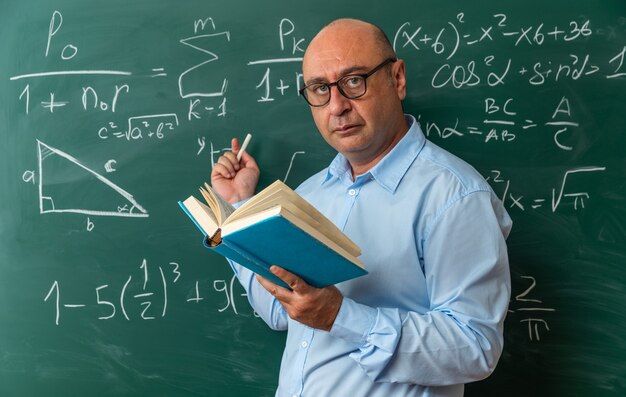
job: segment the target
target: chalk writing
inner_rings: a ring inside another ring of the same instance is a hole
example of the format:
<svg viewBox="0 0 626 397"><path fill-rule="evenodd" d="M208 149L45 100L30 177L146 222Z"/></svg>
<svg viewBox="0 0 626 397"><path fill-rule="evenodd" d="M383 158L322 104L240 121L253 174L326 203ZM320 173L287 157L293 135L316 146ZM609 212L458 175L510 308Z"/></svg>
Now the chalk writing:
<svg viewBox="0 0 626 397"><path fill-rule="evenodd" d="M567 204L570 209L573 205L573 210L581 210L585 208L584 201L592 199L588 191L575 189L572 191L566 188L566 182L573 179L575 175L583 173L602 172L606 170L606 167L600 166L589 166L576 168L565 171L559 187L551 189L551 211L556 212L559 208ZM547 201L546 197L525 198L523 194L515 193L511 185L511 180L504 180L500 170L491 170L490 174L484 178L493 183L495 190L499 190L503 188L503 192L500 197L506 208L526 211L529 205L532 210L542 208Z"/></svg>
<svg viewBox="0 0 626 397"><path fill-rule="evenodd" d="M66 314L67 310L82 309L83 316L86 311L96 311L94 315L99 320L156 320L166 318L171 304L170 294L180 298L180 302L200 304L204 299L200 280L195 280L193 288L186 293L186 297L182 298L179 290L170 293L171 288L179 285L178 281L183 276L180 264L176 262L170 262L153 266L144 258L141 262L139 274L130 274L122 285L109 283L99 285L94 288L95 295L94 300L68 301L61 287L62 283L57 280L53 281L43 300L53 306L53 320L56 325L61 325L62 316L75 314ZM233 275L229 280L217 279L205 287L210 292L225 300L225 305L216 307L216 313L222 313L229 310L233 315L251 315L240 313L237 301L242 298L245 302L246 293ZM151 278L152 270L155 266L158 270L157 280ZM79 296L86 296L83 292Z"/></svg>
<svg viewBox="0 0 626 397"><path fill-rule="evenodd" d="M129 141L132 140L138 140L146 138L164 139L167 133L172 132L179 126L178 116L174 113L170 114L162 114L135 116L128 118L127 129L123 131L119 130L117 125L113 122L109 122L107 126L101 127L98 131L98 137L101 139L107 139L111 137L120 138L124 138Z"/></svg>
<svg viewBox="0 0 626 397"><path fill-rule="evenodd" d="M49 69L18 70L8 78L14 88L12 95L21 116L29 120L76 116L76 112L89 116L88 136L101 145L96 167L88 167L90 160L73 156L34 137L37 147L37 166L19 172L38 199L40 214L75 213L86 215L79 227L87 232L100 231L98 216L148 218L148 212L131 193L112 181L127 170L122 152L105 152L117 146L161 145L173 139L188 140L189 155L206 156L212 168L220 155L229 150L227 138L239 134L211 124L244 115L246 111L264 112L291 102L307 107L297 94L304 83L301 62L310 37L297 19L283 15L266 22L271 32L266 43L254 51L242 52L237 41L247 36L213 15L186 20L167 48L177 50L184 61L182 66L170 63L167 57L128 68L123 64L95 65L85 57L85 42L64 34L79 21L64 17L63 10L54 10L49 16L36 53ZM408 76L419 79L435 96L444 93L476 93L463 105L476 112L472 119L452 110L441 116L417 115L430 139L469 139L491 150L523 144L534 138L562 155L575 154L584 149L589 137L585 133L586 110L569 87L581 84L616 84L626 82L626 46L622 41L626 18L618 17L617 22L597 27L594 18L566 16L558 22L548 22L539 15L533 20L519 20L506 13L494 12L478 16L460 8L439 22L423 22L403 15L392 24L392 44L399 57L408 59L407 65L426 54L433 57ZM181 302L200 305L219 299L214 312L239 316L245 310L239 302L246 296L234 277L214 280L186 280L186 289L180 286L184 276L177 262L153 265L143 258L138 269L121 280L103 280L89 287L89 301L73 300L65 280L51 279L43 301L53 309L52 319L58 326L70 313L90 313L101 321L134 320L156 321L167 316L174 296ZM521 188L520 181L508 176L505 168L494 164L485 176L513 216L534 211L558 212L583 211L600 200L588 181L590 176L600 176L609 166L600 163L558 164L546 191L531 192L532 182ZM556 311L535 297L537 282L532 276L520 276L527 287L514 295L514 313L529 315L519 320L527 328L530 341L538 341L550 328L548 313ZM110 198L103 208L80 200L81 195L61 195L52 182L58 164L76 174L97 181L96 186ZM283 181L292 180L301 160L315 153L292 149L285 153ZM154 98L175 97L175 104L157 99L146 108L144 85L156 87ZM512 89L526 89L541 99L537 105ZM606 52L582 44L602 39ZM189 127L196 130L191 135L182 132ZM552 92L543 99L542 92ZM106 177L94 170L104 170Z"/></svg>
<svg viewBox="0 0 626 397"><path fill-rule="evenodd" d="M38 141L38 179L39 205L41 214L70 212L91 215L129 217L148 217L148 212L135 200L131 194L118 186L110 180L84 165L76 158L58 149ZM110 189L117 193L119 201L117 204L117 210L98 210L89 208L90 203L84 203L85 207L79 208L62 203L51 195L47 193L47 185L45 175L47 175L47 164L51 162L58 163L60 160L64 165L73 169L78 172L97 179L101 184L102 189L108 191Z"/></svg>
<svg viewBox="0 0 626 397"><path fill-rule="evenodd" d="M293 55L304 53L304 47L305 38L295 35L296 26L290 19L284 18L280 21L278 28L278 38L281 55L289 51L288 56L272 57L247 62L247 66L297 63L299 67L286 75L282 75L277 79L272 77L272 70L270 66L267 66L259 82L255 87L260 92L260 96L256 101L262 103L275 101L274 93L278 93L282 98L287 93L291 92L297 96L302 84L302 76L299 63L302 61L302 57L294 57ZM291 52L285 43L288 39L292 40Z"/></svg>
<svg viewBox="0 0 626 397"><path fill-rule="evenodd" d="M573 119L569 98L563 96L555 106L552 115L543 120L530 119L518 113L515 109L516 103L515 98L500 99L489 97L485 99L483 109L485 116L480 125L460 125L458 118L453 126L441 126L435 122L426 122L426 133L428 137L433 136L444 139L469 135L484 136L484 143L495 142L511 142L516 140L519 136L523 136L524 131L544 127L553 133L553 142L560 150L571 151L574 147L573 139L569 129L580 127L580 123ZM570 134L562 136L565 132L570 132Z"/></svg>
<svg viewBox="0 0 626 397"><path fill-rule="evenodd" d="M529 286L520 293L515 295L513 304L509 309L509 313L520 313L523 318L519 322L527 326L529 341L540 341L541 331L550 331L548 321L542 316L556 311L556 309L549 307L545 307L542 300L536 298L534 291L532 297L530 295L537 285L536 279L531 276L520 276Z"/></svg>

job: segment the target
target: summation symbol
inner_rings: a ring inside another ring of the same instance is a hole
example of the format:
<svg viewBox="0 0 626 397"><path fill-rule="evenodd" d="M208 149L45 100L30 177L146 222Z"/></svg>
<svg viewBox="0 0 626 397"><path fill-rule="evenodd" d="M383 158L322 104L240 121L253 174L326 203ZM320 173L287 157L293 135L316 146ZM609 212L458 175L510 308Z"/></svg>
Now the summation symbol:
<svg viewBox="0 0 626 397"><path fill-rule="evenodd" d="M222 83L220 90L198 90L190 92L183 87L183 81L187 78L189 74L198 69L202 68L206 65L219 59L218 55L206 48L207 44L206 42L212 42L217 37L224 36L230 43L230 34L227 30L223 32L197 35L186 38L180 40L181 43L203 53L209 55L208 59L188 69L181 73L178 80L180 97L184 99L192 97L220 97L225 95L228 81L224 77Z"/></svg>

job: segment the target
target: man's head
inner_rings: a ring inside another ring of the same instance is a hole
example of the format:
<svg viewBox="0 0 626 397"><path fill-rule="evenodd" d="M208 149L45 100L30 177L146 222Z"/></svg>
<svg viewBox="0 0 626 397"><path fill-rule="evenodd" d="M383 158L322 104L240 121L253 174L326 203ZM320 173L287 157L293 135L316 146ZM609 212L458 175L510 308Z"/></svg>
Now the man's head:
<svg viewBox="0 0 626 397"><path fill-rule="evenodd" d="M378 162L400 139L407 130L401 103L406 94L406 84L404 64L400 59L386 64L366 79L366 93L356 99L349 99L340 93L336 85L330 86L330 100L326 105L311 108L313 118L324 139L334 148L346 156L356 171L365 171ZM388 59L395 59L395 54L384 33L380 28L363 21L351 19L341 19L332 22L321 30L309 44L303 59L303 71L305 86L314 83L333 83L347 75L368 73ZM347 88L351 82L344 79Z"/></svg>

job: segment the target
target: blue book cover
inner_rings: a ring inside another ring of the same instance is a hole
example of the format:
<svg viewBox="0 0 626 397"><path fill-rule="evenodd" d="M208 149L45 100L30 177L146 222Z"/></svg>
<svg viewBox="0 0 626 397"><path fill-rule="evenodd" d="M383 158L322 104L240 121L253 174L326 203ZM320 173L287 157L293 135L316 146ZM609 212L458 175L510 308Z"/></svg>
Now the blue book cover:
<svg viewBox="0 0 626 397"><path fill-rule="evenodd" d="M239 252L244 252L257 261L267 270L272 265L277 265L301 277L309 284L316 287L323 287L335 284L367 274L363 268L355 264L305 232L280 215L275 215L241 229L232 232L222 237L223 243Z"/></svg>
<svg viewBox="0 0 626 397"><path fill-rule="evenodd" d="M271 265L277 265L301 277L309 284L319 288L338 283L367 274L365 269L349 260L295 225L278 213L241 228L232 231L225 235L221 236L221 241L217 245L213 246L207 241L213 237L206 231L202 227L182 202L178 202L180 206L202 232L205 236L205 246L280 285L288 287L268 270Z"/></svg>

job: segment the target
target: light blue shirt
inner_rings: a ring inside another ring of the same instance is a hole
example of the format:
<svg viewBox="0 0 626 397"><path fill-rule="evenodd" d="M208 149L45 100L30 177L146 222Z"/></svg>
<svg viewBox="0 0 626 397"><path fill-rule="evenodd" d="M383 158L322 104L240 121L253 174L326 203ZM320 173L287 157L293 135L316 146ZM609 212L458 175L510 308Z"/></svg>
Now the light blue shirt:
<svg viewBox="0 0 626 397"><path fill-rule="evenodd" d="M330 332L316 330L290 319L278 301L260 286L251 272L237 264L231 263L255 310L272 329L288 331L276 396L346 397L463 396L465 383L483 379L493 371L503 348L503 324L510 296L510 277L505 240L511 228L510 218L484 178L468 164L425 139L413 116L406 116L411 127L399 143L370 171L352 180L351 169L345 158L339 153L329 167L305 181L297 191L330 219L363 249L361 259L370 274L336 285L344 297L339 313Z"/></svg>

